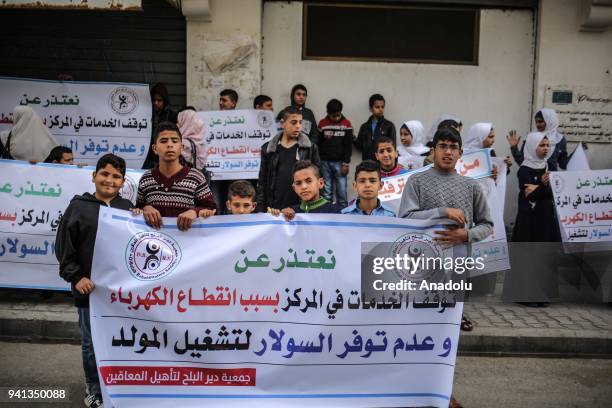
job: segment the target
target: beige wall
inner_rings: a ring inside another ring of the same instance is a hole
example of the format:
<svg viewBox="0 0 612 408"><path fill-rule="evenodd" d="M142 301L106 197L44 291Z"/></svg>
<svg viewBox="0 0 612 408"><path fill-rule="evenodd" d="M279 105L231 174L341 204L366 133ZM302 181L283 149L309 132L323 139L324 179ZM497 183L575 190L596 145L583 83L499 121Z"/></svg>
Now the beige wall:
<svg viewBox="0 0 612 408"><path fill-rule="evenodd" d="M238 108L252 108L252 98L259 94L261 83L261 17L262 7L261 0L210 0L211 22L187 21L187 102L200 110L209 110L218 109L218 92L225 88L234 88L239 94Z"/></svg>
<svg viewBox="0 0 612 408"><path fill-rule="evenodd" d="M534 109L542 108L546 86L556 86L561 85L599 87L612 87L612 27L604 32L582 32L578 31L577 14L578 0L541 0L538 38L538 55L536 81L536 102ZM604 144L592 143L586 153L592 169L612 168L612 146L608 143ZM570 151L574 148L576 144L570 144Z"/></svg>

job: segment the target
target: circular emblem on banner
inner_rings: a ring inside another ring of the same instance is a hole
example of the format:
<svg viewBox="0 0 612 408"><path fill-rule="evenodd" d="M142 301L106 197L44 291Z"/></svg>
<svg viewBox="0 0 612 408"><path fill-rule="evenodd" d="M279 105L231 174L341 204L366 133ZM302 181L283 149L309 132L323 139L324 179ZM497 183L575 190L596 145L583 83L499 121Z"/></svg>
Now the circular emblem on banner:
<svg viewBox="0 0 612 408"><path fill-rule="evenodd" d="M395 257L398 255L403 258L405 254L416 261L416 260L423 257L423 260L415 264L420 266L413 269L409 272L404 269L394 269L395 274L401 279L418 281L425 280L429 280L440 273L444 273L443 268L438 268L434 265L428 268L425 262L426 259L440 259L440 250L438 246L431 236L420 233L408 233L399 237L393 244L390 249L391 253L390 256Z"/></svg>
<svg viewBox="0 0 612 408"><path fill-rule="evenodd" d="M114 112L121 115L125 115L130 113L134 111L138 105L138 97L136 93L131 88L125 87L118 87L113 90L110 95L109 100L109 105Z"/></svg>
<svg viewBox="0 0 612 408"><path fill-rule="evenodd" d="M135 202L137 190L137 185L133 179L128 175L126 175L125 178L124 184L120 192L121 197L129 200L133 202Z"/></svg>
<svg viewBox="0 0 612 408"><path fill-rule="evenodd" d="M168 235L155 231L139 232L131 238L127 246L125 255L127 267L134 278L144 281L151 281L160 279L170 274L180 262L182 254L178 242Z"/></svg>
<svg viewBox="0 0 612 408"><path fill-rule="evenodd" d="M563 181L561 177L555 176L553 175L551 178L551 182L553 190L558 194L562 192L564 190L565 186Z"/></svg>
<svg viewBox="0 0 612 408"><path fill-rule="evenodd" d="M260 126L264 128L269 128L274 122L273 116L269 111L261 110L260 110L257 115L257 121Z"/></svg>

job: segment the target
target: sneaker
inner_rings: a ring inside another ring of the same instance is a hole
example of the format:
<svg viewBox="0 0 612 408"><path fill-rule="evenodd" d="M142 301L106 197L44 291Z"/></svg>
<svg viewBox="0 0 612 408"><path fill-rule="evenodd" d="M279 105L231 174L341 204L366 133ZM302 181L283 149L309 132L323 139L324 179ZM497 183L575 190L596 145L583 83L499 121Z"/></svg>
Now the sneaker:
<svg viewBox="0 0 612 408"><path fill-rule="evenodd" d="M84 402L86 407L91 408L103 408L103 402L102 398L100 394L89 394L85 397Z"/></svg>

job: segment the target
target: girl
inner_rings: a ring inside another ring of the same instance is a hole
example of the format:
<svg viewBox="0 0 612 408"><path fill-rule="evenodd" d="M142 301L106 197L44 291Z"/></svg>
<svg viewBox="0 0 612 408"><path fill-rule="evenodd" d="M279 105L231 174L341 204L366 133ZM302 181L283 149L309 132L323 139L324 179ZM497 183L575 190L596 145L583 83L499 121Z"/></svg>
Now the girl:
<svg viewBox="0 0 612 408"><path fill-rule="evenodd" d="M47 128L31 107L27 106L18 106L14 108L13 121L13 129L0 132L0 158L29 161L33 163L43 161L49 154L52 149L58 144L54 137L50 134Z"/></svg>
<svg viewBox="0 0 612 408"><path fill-rule="evenodd" d="M400 143L398 146L398 150L399 156L398 161L400 165L409 170L419 168L423 166L423 162L425 158L424 154L428 153L429 149L423 143L424 128L421 122L417 120L404 122L400 129Z"/></svg>
<svg viewBox="0 0 612 408"><path fill-rule="evenodd" d="M464 152L485 148L492 148L495 140L495 130L492 123L475 123L469 130L464 141L463 146ZM507 167L507 174L509 174L512 162L509 156L507 156L503 159ZM491 149L491 156L496 157L495 151ZM497 172L495 165L493 172L496 177Z"/></svg>
<svg viewBox="0 0 612 408"><path fill-rule="evenodd" d="M565 170L570 157L568 155L566 138L558 131L559 123L559 119L557 113L552 109L544 108L537 112L534 118L536 127L538 132L543 132L547 137L549 144L550 156L548 160L548 169L551 171L556 171L560 168ZM516 136L516 131L512 130L507 137L509 143L511 148L511 152L514 158L519 165L523 163L524 157L525 141L519 151L518 144L521 138Z"/></svg>
<svg viewBox="0 0 612 408"><path fill-rule="evenodd" d="M529 242L538 244L529 246L529 257L525 256L526 247L516 246L514 250L515 256L518 251L524 252L512 258L512 270L507 273L503 296L507 300L517 301L528 306L546 306L550 298L558 296L558 281L556 273L556 246L542 243L560 242L560 233L555 213L552 191L549 182L549 176L547 161L552 153L548 137L543 132L531 132L526 139L524 149L524 160L517 174L519 181L518 210L512 238L512 242Z"/></svg>

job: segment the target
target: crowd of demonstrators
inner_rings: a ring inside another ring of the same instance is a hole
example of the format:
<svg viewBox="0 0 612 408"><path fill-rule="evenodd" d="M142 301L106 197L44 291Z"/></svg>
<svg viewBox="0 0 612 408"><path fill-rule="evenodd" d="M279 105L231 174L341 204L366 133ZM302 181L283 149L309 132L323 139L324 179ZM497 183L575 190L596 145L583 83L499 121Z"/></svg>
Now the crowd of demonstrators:
<svg viewBox="0 0 612 408"><path fill-rule="evenodd" d="M377 93L369 98L370 116L355 136L351 123L343 114L342 101L332 98L327 104L325 117L317 122L312 111L306 107L307 89L299 83L291 91L291 104L278 114L280 131L262 146L258 183L241 180L211 184L205 175L206 150L204 139L205 125L191 106L174 112L166 87L161 83L151 87L152 125L151 144L143 167L146 171L140 180L135 205L118 194L124 182L126 166L122 158L109 153L99 159L93 173L94 192L75 196L64 213L57 232L56 249L61 277L71 284L81 330L83 366L87 388L86 405L94 407L102 405L89 323L88 297L96 285L91 280L91 264L99 209L102 205L142 214L147 224L155 228L163 228L163 217L174 218L179 230L186 231L197 221L225 213L242 216L257 212L266 212L292 220L297 214L308 213L395 217L414 219L448 218L456 223L456 227L437 231L435 239L444 244L470 244L484 239L493 232L493 223L483 191L477 182L456 172L454 166L463 153L474 149L493 148L496 130L490 121L473 124L462 139L462 120L452 115L440 115L426 135L421 121L411 119L400 125L398 143L394 124L384 117L385 98ZM521 139L514 130L506 136L514 159L519 166L518 211L512 237L513 242L560 242L560 232L554 209L549 172L566 166L569 158L565 139L558 129L560 120L552 109L541 109L534 117L537 130L529 134L519 149ZM15 107L13 128L0 133L0 158L74 165L73 151L57 143L41 120L29 106ZM544 306L558 295L554 246L547 246L539 256L529 258L529 265L516 268L505 278L503 299L516 302L516 288L533 290L522 303L528 306ZM398 213L385 206L377 196L386 179L430 164L431 168L411 176L405 185ZM346 191L353 146L361 152L362 162L357 165L352 179L356 197L351 202ZM219 93L219 110L236 109L239 94L230 88ZM273 100L262 93L253 100L254 109L273 110ZM473 323L464 315L460 327L472 331ZM216 204L211 187L221 191ZM535 268L541 271L536 280L529 272ZM518 257L512 260L513 266L527 261ZM512 166L512 158L504 157L507 167ZM453 398L450 406L459 406Z"/></svg>

